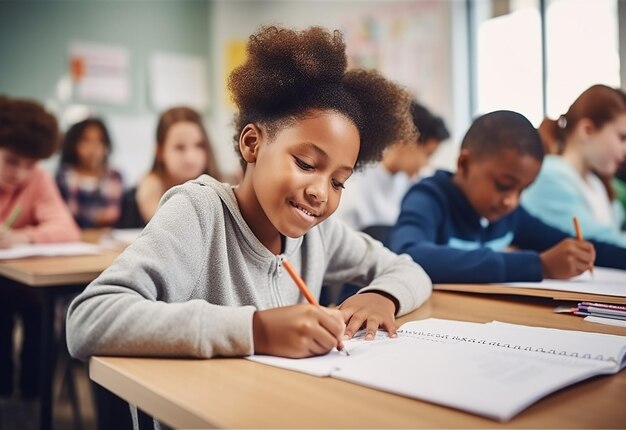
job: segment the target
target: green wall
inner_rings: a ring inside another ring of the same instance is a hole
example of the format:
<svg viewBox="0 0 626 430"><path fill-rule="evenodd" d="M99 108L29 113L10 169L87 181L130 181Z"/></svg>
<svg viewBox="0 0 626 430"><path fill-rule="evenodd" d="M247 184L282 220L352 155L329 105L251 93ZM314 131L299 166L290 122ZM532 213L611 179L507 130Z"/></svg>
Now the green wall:
<svg viewBox="0 0 626 430"><path fill-rule="evenodd" d="M45 102L55 97L57 82L67 73L68 49L72 42L86 42L122 46L128 49L130 61L130 102L125 105L89 105L100 114L139 115L153 112L148 100L147 83L147 68L150 55L156 50L201 56L209 62L209 37L210 5L206 0L38 0L0 0L0 92L11 96L32 98Z"/></svg>

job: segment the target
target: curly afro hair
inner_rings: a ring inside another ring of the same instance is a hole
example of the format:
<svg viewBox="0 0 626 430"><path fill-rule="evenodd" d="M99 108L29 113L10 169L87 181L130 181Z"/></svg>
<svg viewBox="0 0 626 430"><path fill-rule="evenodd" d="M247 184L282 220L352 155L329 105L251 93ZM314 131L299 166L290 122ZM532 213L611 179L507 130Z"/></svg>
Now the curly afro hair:
<svg viewBox="0 0 626 430"><path fill-rule="evenodd" d="M13 99L0 95L0 148L5 148L25 157L37 159L45 159L52 155L57 149L59 142L59 134L57 122L54 116L49 113L38 103L33 101L20 99Z"/></svg>
<svg viewBox="0 0 626 430"><path fill-rule="evenodd" d="M383 151L389 144L400 141L414 141L418 134L412 121L410 110L411 97L404 89L386 79L376 72L359 69L347 71L347 61L342 34L338 31L330 32L320 27L312 27L302 31L297 31L274 26L259 28L257 33L251 35L247 47L247 61L234 70L229 78L228 87L239 110L235 117L235 143L237 148L240 133L248 123L259 123L266 127L271 138L279 130L320 110L332 110L344 115L354 123L359 131L361 143L355 168L367 163L380 160Z"/></svg>

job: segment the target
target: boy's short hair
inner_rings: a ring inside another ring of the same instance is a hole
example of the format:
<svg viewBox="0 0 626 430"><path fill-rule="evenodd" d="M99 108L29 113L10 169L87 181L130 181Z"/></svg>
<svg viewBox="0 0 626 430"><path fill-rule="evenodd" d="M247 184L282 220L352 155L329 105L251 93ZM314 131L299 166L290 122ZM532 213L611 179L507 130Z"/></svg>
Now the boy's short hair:
<svg viewBox="0 0 626 430"><path fill-rule="evenodd" d="M505 110L499 110L484 115L476 119L471 125L462 141L461 148L466 148L479 157L496 155L504 149L514 149L521 155L528 155L541 162L544 157L544 148L538 132L526 117L516 112Z"/></svg>
<svg viewBox="0 0 626 430"><path fill-rule="evenodd" d="M419 132L419 136L418 143L424 143L429 140L434 139L440 142L449 138L450 134L442 118L435 115L422 105L414 101L411 104L411 113L413 121Z"/></svg>
<svg viewBox="0 0 626 430"><path fill-rule="evenodd" d="M41 104L34 101L22 99L14 99L4 96L0 96L0 148L5 148L25 157L37 159L45 159L52 155L57 149L59 142L58 126L55 117L46 111Z"/></svg>

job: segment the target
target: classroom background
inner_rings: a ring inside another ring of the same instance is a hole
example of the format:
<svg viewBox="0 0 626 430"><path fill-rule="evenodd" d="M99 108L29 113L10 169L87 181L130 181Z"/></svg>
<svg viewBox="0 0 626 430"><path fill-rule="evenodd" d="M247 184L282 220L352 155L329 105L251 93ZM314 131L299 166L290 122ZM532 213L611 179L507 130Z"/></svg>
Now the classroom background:
<svg viewBox="0 0 626 430"><path fill-rule="evenodd" d="M111 164L122 172L126 186L132 186L150 169L154 148L154 134L158 113L174 105L186 104L201 110L222 170L226 175L236 171L238 163L233 149L231 120L234 111L225 88L226 74L244 59L246 37L262 24L279 24L299 28L317 25L344 31L351 64L375 68L409 88L419 101L443 117L452 134L448 145L442 145L432 161L435 167L453 168L459 142L472 119L482 113L503 108L519 111L537 126L545 114L556 119L582 90L597 82L616 87L626 80L626 68L620 68L620 59L626 57L626 0L549 0L275 1L263 0L103 1L17 1L5 0L0 5L0 93L39 100L58 117L63 130L88 115L102 116L109 127L114 147ZM44 164L52 173L59 160L53 157Z"/></svg>
<svg viewBox="0 0 626 430"><path fill-rule="evenodd" d="M245 41L261 25L276 24L299 28L318 25L343 31L351 65L374 68L410 89L416 99L446 120L451 136L430 161L434 166L454 170L461 139L474 117L500 108L521 112L537 127L545 115L557 119L583 90L597 83L620 88L626 80L626 67L619 67L626 54L626 0L187 0L0 0L0 94L37 100L58 118L62 131L91 115L105 120L114 146L110 164L122 173L126 187L132 187L149 171L154 158L156 125L160 113L173 106L187 105L201 112L222 173L235 176L240 164L234 151L232 119L235 111L226 89L226 77L245 57ZM83 404L87 428L93 428L93 405ZM53 175L58 166L58 154L43 163ZM70 412L66 421L57 421L72 429ZM90 396L86 380L80 390Z"/></svg>

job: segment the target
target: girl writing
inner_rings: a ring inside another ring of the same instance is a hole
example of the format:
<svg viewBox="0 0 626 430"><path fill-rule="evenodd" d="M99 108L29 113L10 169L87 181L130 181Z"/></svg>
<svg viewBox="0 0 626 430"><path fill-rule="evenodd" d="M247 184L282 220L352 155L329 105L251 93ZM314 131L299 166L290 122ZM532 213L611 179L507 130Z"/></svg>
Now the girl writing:
<svg viewBox="0 0 626 430"><path fill-rule="evenodd" d="M368 340L382 327L395 337L394 317L411 311L427 299L432 284L421 268L406 256L397 256L374 240L329 217L336 210L346 181L358 165L378 159L387 144L416 136L409 112L410 96L401 89L376 73L362 70L346 71L345 46L340 33L314 27L300 32L276 27L263 27L249 39L247 61L230 75L229 86L239 110L235 118L236 144L246 173L237 187L221 183L207 175L167 191L155 216L136 241L71 304L68 315L68 343L71 354L82 359L97 354L215 357L260 354L300 357L326 353L364 326ZM287 258L317 297L323 284L353 282L363 288L334 310L308 304L281 264Z"/></svg>

